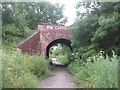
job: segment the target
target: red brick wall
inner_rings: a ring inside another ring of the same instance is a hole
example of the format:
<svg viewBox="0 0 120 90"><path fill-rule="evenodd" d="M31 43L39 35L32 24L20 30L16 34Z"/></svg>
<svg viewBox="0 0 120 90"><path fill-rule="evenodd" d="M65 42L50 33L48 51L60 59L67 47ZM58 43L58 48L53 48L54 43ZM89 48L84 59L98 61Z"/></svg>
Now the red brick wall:
<svg viewBox="0 0 120 90"><path fill-rule="evenodd" d="M49 44L53 41L59 39L64 39L71 40L70 34L71 32L69 29L68 31L69 27L61 26L54 26L48 27L51 25L46 26L48 25L38 25L38 31L40 32L35 35L30 39L22 45L19 47L22 51L24 53L26 53L32 55L36 54L41 55L45 57L46 57L46 49Z"/></svg>
<svg viewBox="0 0 120 90"><path fill-rule="evenodd" d="M40 54L40 52L38 46L39 48L40 35L39 33L37 34L29 40L23 44L23 45L19 47L22 51L24 53L30 54L31 55L36 54L36 53ZM38 53L38 52L39 52L39 53Z"/></svg>

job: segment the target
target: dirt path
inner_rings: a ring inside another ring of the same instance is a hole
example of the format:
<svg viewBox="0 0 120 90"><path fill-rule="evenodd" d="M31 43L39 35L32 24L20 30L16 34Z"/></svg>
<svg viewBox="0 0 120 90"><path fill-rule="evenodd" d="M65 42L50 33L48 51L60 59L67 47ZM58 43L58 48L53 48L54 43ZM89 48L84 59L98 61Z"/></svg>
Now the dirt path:
<svg viewBox="0 0 120 90"><path fill-rule="evenodd" d="M52 76L45 79L41 81L40 85L42 85L39 87L44 88L77 88L77 87L74 81L72 76L71 75L68 71L67 68L63 67L59 67L57 65L53 71L55 74L55 76Z"/></svg>

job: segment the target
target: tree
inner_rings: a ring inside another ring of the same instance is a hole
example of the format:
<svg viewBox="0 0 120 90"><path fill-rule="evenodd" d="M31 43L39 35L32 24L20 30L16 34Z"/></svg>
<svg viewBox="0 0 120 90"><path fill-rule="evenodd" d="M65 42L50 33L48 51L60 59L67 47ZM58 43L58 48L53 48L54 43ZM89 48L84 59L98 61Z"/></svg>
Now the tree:
<svg viewBox="0 0 120 90"><path fill-rule="evenodd" d="M78 15L76 19L77 19L72 28L73 30L73 35L72 33L73 38L72 45L78 48L81 47L88 46L92 45L95 46L96 50L103 50L107 52L108 53L112 51L110 50L114 50L118 55L120 55L120 51L119 47L120 47L119 41L120 37L120 31L118 29L120 26L120 22L118 18L120 17L120 13L119 15L118 11L120 8L120 1L119 3L117 2L85 2L81 3L78 3L77 6L77 15ZM87 10L87 12L83 14L79 12L80 7L85 7Z"/></svg>
<svg viewBox="0 0 120 90"><path fill-rule="evenodd" d="M74 25L73 26L73 35L72 33L73 41L73 46L76 45L78 47L82 46L86 46L90 44L91 42L91 38L93 34L98 26L98 16L89 14L88 15L87 17L77 21L77 23L76 21Z"/></svg>
<svg viewBox="0 0 120 90"><path fill-rule="evenodd" d="M49 2L40 2L38 3L26 3L26 7L28 11L27 19L28 23L28 27L32 29L38 28L37 27L37 25L40 24L45 24L54 25L58 25L62 23L61 22L63 22L65 22L61 24L64 25L67 21L66 19L67 18L63 16L63 12L64 6L59 4L57 4L55 5ZM59 21L62 19L62 21L60 22Z"/></svg>
<svg viewBox="0 0 120 90"><path fill-rule="evenodd" d="M6 41L12 42L15 40L9 39L13 36L14 37L22 37L20 38L26 37L26 33L28 30L29 29L35 30L37 29L37 25L39 24L43 24L58 25L63 25L67 22L67 18L63 16L63 12L64 8L63 5L59 4L53 4L49 2L36 2L38 3L32 2L2 2L2 18L3 32L2 34L3 38L3 42ZM14 30L15 29L17 30Z"/></svg>
<svg viewBox="0 0 120 90"><path fill-rule="evenodd" d="M17 27L18 28L18 32L13 36L24 37L26 25L27 25L26 19L27 13L28 12L24 9L22 9L20 3L14 2L16 3L10 2L12 3L8 2L3 2L2 5L2 17L3 27L9 26L11 25L11 28L14 23L16 28ZM6 34L4 33L5 35L3 36L7 36L7 30L4 28L3 28L3 32L5 32L6 32ZM15 31L14 29L10 29L12 30L8 32L12 32L11 33ZM4 37L3 38L4 40Z"/></svg>

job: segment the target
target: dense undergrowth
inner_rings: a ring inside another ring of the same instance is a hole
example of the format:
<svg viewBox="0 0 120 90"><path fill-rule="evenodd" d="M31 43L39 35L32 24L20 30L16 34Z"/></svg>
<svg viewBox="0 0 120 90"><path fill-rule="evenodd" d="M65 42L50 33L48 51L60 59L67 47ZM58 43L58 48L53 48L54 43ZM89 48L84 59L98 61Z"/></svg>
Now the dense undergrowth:
<svg viewBox="0 0 120 90"><path fill-rule="evenodd" d="M118 88L118 64L119 60L115 54L114 55L114 51L112 57L108 57L107 55L106 59L104 56L100 55L92 56L90 57L85 61L77 59L76 61L71 63L68 68L71 73L73 74L75 79L78 84L79 87L82 88Z"/></svg>
<svg viewBox="0 0 120 90"><path fill-rule="evenodd" d="M49 75L50 74L49 67L50 67L49 65L49 61L44 58L40 56L29 56L21 54L22 53L18 50L10 52L12 51L9 51L3 50L2 55L1 53L2 61L2 88L38 88L38 80L44 77Z"/></svg>

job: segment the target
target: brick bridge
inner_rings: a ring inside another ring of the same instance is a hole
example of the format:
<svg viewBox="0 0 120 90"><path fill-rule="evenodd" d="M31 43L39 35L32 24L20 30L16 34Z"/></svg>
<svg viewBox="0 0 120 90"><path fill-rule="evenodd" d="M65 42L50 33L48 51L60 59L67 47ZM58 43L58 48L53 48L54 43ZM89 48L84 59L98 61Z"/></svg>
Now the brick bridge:
<svg viewBox="0 0 120 90"><path fill-rule="evenodd" d="M71 48L71 39L70 35L71 31L70 31L68 26L59 26L43 25L38 25L38 32L35 33L31 36L18 46L19 50L20 48L22 52L30 55L35 55L35 54L44 56L45 57L49 57L49 51L50 47L57 43L61 43L66 45Z"/></svg>

